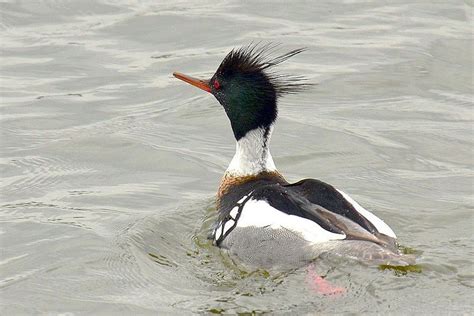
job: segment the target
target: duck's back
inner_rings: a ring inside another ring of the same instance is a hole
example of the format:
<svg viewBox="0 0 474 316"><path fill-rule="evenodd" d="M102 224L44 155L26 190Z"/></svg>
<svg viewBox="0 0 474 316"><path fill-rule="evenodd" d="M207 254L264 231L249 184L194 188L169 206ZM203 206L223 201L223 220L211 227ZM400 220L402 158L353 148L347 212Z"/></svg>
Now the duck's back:
<svg viewBox="0 0 474 316"><path fill-rule="evenodd" d="M373 214L365 210L344 193L325 183L314 179L303 180L289 185L278 173L268 173L245 179L225 179L221 188L218 200L219 217L213 231L214 244L226 249L244 261L261 266L283 265L309 261L323 253L328 252L385 263L400 259L397 249L395 236L390 228Z"/></svg>

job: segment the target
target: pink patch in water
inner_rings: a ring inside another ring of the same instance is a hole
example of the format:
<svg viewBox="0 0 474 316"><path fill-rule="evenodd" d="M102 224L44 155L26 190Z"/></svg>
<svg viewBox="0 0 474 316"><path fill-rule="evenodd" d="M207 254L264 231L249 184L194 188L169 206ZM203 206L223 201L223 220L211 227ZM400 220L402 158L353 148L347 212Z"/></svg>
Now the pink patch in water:
<svg viewBox="0 0 474 316"><path fill-rule="evenodd" d="M313 291L321 295L329 295L340 296L347 291L344 287L339 287L334 285L327 281L316 273L313 264L310 264L307 269L308 275L307 273L306 280Z"/></svg>

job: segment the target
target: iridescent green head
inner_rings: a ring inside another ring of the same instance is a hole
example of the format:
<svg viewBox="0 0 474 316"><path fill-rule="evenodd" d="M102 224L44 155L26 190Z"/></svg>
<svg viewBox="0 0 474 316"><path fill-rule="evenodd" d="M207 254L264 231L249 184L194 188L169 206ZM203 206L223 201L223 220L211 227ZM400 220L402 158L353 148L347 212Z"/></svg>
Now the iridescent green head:
<svg viewBox="0 0 474 316"><path fill-rule="evenodd" d="M271 71L272 67L303 51L305 49L297 49L273 58L269 57L276 47L268 45L262 46L250 45L245 47L232 50L224 59L210 80L200 80L178 73L173 74L178 78L213 94L224 108L230 121L236 141L245 136L249 131L259 128L267 129L274 123L277 117L277 98L284 94L298 92L308 86L301 77L293 76L282 76Z"/></svg>

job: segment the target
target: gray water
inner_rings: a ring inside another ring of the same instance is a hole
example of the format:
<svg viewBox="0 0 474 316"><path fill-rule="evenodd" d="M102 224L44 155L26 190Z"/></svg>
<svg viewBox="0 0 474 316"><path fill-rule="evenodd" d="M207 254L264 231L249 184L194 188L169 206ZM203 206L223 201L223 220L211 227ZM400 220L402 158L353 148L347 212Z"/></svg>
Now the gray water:
<svg viewBox="0 0 474 316"><path fill-rule="evenodd" d="M2 314L182 314L211 313L330 314L334 313L437 314L473 314L473 81L472 1L396 1L293 1L289 2L187 1L7 1L1 2L1 214L0 301ZM209 78L229 49L260 40L281 43L282 52L303 46L309 49L280 66L280 72L307 76L316 85L307 92L287 97L280 102L280 116L272 141L272 153L278 168L291 181L312 176L339 187L386 221L396 232L402 245L416 253L421 271L405 273L347 262L316 261L315 268L327 280L348 290L343 296L322 296L309 289L304 268L283 272L243 270L206 240L206 231L215 216L214 197L220 178L234 153L234 140L224 112L213 97L171 77L173 70Z"/></svg>

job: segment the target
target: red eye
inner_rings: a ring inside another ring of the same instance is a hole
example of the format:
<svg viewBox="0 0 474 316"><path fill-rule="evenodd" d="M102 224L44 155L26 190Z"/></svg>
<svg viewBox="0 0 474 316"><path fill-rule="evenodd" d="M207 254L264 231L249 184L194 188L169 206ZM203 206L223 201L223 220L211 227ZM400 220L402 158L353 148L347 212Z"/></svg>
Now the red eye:
<svg viewBox="0 0 474 316"><path fill-rule="evenodd" d="M216 90L219 90L220 86L220 83L216 80L215 79L213 85Z"/></svg>

